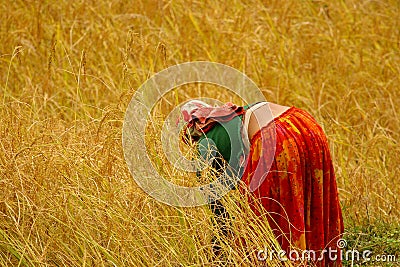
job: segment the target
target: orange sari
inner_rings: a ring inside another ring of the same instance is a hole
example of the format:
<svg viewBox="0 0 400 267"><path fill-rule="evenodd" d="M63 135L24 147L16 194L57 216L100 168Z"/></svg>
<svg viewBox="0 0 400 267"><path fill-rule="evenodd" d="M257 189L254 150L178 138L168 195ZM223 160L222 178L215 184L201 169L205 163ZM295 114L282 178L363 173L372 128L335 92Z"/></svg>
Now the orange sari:
<svg viewBox="0 0 400 267"><path fill-rule="evenodd" d="M344 230L341 210L339 201L335 175L327 141L322 129L309 113L293 107L274 119L274 122L264 127L253 136L245 170L242 179L252 192L253 196L261 202L263 207L268 213L268 221L282 249L289 253L292 249L303 250L312 250L316 252L317 258L326 249L340 250L336 245ZM326 252L324 257L313 262L318 266L342 266L339 253L338 260L331 260ZM252 205L256 214L261 215L263 212ZM276 147L275 152L271 147Z"/></svg>

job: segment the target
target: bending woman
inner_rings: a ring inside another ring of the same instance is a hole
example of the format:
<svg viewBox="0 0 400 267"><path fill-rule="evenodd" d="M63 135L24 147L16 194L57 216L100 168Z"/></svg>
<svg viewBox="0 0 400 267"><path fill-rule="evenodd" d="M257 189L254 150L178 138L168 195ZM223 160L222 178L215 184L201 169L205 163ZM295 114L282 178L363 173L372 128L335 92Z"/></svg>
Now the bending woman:
<svg viewBox="0 0 400 267"><path fill-rule="evenodd" d="M230 103L217 107L213 107L201 101L194 100L185 104L181 110L192 138L198 142L200 154L205 158L210 154L210 147L218 153L228 163L228 176L240 176L242 181L248 186L251 193L261 201L263 207L269 213L268 222L283 250L288 252L292 249L315 251L318 258L319 253L325 253L323 259L315 262L319 266L341 266L340 256L336 261L329 259L328 254L329 250L336 250L338 255L337 241L343 233L343 221L338 196L337 184L326 137L322 129L310 114L300 109L264 102L244 107L239 107ZM226 183L233 188L232 179L227 179ZM263 213L252 205L257 215Z"/></svg>

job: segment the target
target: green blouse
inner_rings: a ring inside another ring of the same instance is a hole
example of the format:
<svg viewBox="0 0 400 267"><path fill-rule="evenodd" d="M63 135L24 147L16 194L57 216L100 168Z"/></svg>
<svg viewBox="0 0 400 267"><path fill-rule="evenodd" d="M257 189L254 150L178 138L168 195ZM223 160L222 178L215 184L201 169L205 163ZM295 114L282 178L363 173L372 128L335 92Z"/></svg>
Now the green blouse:
<svg viewBox="0 0 400 267"><path fill-rule="evenodd" d="M244 146L241 135L242 123L242 119L243 115L240 115L227 122L218 123L209 131L205 134L201 136L198 142L198 150L201 157L206 161L213 163L213 166L219 171L225 172L219 177L219 181L224 185L232 189L235 188L237 182L242 176L244 168L243 164L244 162ZM223 164L220 159L221 158L229 164L224 170L222 170ZM248 105L243 108L248 109ZM217 161L217 166L215 166L215 161Z"/></svg>

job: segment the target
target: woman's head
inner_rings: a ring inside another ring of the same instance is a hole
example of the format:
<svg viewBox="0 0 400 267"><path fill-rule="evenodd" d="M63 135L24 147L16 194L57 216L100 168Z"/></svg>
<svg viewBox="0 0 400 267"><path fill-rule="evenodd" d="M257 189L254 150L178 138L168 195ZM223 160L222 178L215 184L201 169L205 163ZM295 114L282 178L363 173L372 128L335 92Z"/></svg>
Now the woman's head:
<svg viewBox="0 0 400 267"><path fill-rule="evenodd" d="M181 113L185 122L190 123L193 119L192 114L198 110L200 108L208 107L212 107L212 106L202 101L198 100L191 100L183 105L181 108Z"/></svg>
<svg viewBox="0 0 400 267"><path fill-rule="evenodd" d="M214 107L202 101L198 100L193 100L188 102L181 107L181 112L183 119L187 123L184 129L185 134L189 136L192 140L196 141L199 137L213 128L216 123L223 123L229 121L235 117L244 114L245 111L243 107L234 104L229 102L221 106Z"/></svg>
<svg viewBox="0 0 400 267"><path fill-rule="evenodd" d="M201 133L196 127L195 123L195 117L191 116L199 109L202 108L211 108L212 106L202 101L198 100L191 100L183 105L181 108L181 118L187 123L184 129L185 134L190 136L193 140L195 140L202 135L202 131Z"/></svg>

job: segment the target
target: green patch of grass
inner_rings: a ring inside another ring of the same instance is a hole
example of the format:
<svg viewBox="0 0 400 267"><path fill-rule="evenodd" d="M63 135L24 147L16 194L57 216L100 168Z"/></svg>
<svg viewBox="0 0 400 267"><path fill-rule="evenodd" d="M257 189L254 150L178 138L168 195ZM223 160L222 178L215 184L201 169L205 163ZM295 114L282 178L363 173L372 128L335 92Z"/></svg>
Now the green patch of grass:
<svg viewBox="0 0 400 267"><path fill-rule="evenodd" d="M390 224L381 223L377 222L378 223L367 225L351 225L346 228L346 232L343 238L347 241L347 245L344 251L353 250L360 252L360 260L352 262L351 257L344 261L345 266L351 266L351 264L358 264L378 266L396 266L396 264L400 264L400 224L396 223ZM364 250L372 252L365 255L371 260L369 261L363 260L361 254ZM380 262L376 261L380 259Z"/></svg>

